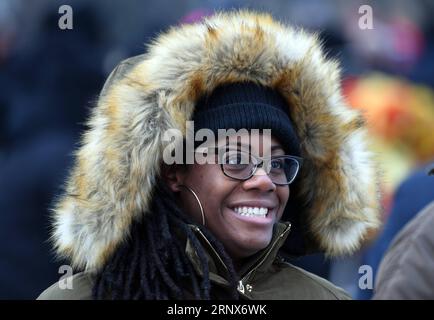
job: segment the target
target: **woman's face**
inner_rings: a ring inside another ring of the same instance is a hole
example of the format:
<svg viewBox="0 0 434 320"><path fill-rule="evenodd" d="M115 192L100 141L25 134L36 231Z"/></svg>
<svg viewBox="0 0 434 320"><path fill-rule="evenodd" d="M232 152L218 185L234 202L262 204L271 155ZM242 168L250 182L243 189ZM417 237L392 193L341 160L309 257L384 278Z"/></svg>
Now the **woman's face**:
<svg viewBox="0 0 434 320"><path fill-rule="evenodd" d="M182 170L177 172L177 182L170 184L173 191L177 192L180 197L181 205L185 211L198 223L202 223L201 211L197 201L191 193L184 188L179 188L180 184L190 187L197 195L203 207L206 227L221 241L227 251L233 259L240 259L251 255L266 247L271 241L274 224L280 219L289 197L289 186L276 186L262 168L258 168L255 174L249 179L245 181L235 180L224 175L219 164L193 164ZM271 156L263 153L271 149L271 155L284 155L284 150L276 139L262 139L260 134L250 134L250 152L257 156ZM259 208L264 213L264 207L268 210L265 216L243 215L237 212L245 207L250 208ZM221 147L226 145L226 140L218 140L218 146ZM254 144L255 139L260 142Z"/></svg>

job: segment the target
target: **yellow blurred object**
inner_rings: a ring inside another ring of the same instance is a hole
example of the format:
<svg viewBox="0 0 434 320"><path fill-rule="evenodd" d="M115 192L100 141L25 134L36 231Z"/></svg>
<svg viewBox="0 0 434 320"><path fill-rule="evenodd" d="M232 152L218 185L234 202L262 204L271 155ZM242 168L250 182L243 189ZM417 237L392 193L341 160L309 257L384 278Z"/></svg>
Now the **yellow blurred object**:
<svg viewBox="0 0 434 320"><path fill-rule="evenodd" d="M366 119L368 128L372 134L370 138L376 152L383 175L382 183L383 195L383 204L387 212L388 204L395 189L413 168L428 161L434 160L434 93L430 88L410 83L406 80L393 77L378 73L374 73L359 78L349 79L344 83L344 93L349 104L355 108L361 110Z"/></svg>
<svg viewBox="0 0 434 320"><path fill-rule="evenodd" d="M399 149L395 148L382 139L371 137L373 149L378 157L380 169L383 175L382 180L383 186L382 184L383 191L387 193L387 194L392 193L396 186L402 182L415 164L413 158L407 153L403 152Z"/></svg>
<svg viewBox="0 0 434 320"><path fill-rule="evenodd" d="M358 79L348 86L345 93L350 104L354 107L361 110L365 114L369 128L376 136L404 152L409 152L416 162L421 163L434 158L434 92L426 87L413 85L404 80L376 73Z"/></svg>

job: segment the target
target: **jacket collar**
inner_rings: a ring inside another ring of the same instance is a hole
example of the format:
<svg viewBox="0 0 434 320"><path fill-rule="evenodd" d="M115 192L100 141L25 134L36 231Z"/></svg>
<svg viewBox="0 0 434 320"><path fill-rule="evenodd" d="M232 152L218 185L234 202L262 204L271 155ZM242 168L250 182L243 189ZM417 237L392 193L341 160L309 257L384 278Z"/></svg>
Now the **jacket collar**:
<svg viewBox="0 0 434 320"><path fill-rule="evenodd" d="M279 222L274 226L272 239L267 247L251 257L243 264L239 270L238 275L240 279L238 289L240 293L244 294L245 290L245 285L251 282L254 278L257 271L266 270L274 261L280 248L284 243L289 233L291 226L290 222ZM228 276L228 268L211 243L200 229L200 228L194 225L188 225L196 234L205 253L210 275L210 280L216 284L225 287L229 287ZM186 240L186 254L192 263L195 270L200 276L203 276L200 259L190 240Z"/></svg>

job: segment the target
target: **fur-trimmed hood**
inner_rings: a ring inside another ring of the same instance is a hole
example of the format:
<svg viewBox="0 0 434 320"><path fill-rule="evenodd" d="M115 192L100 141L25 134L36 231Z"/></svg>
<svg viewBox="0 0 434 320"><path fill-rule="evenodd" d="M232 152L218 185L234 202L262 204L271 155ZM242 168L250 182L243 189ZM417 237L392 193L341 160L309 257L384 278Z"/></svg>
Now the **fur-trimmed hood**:
<svg viewBox="0 0 434 320"><path fill-rule="evenodd" d="M337 62L326 59L317 36L279 23L268 15L245 11L215 14L200 23L176 27L161 35L150 45L147 53L121 63L111 74L92 113L71 173L64 194L60 196L54 210L53 240L59 253L69 258L75 267L89 269L100 269L121 242L127 238L132 221L148 214L154 185L159 178L163 152L169 143L163 141L163 133L170 128L176 128L185 133L185 122L190 120L197 100L221 84L242 81L252 81L278 90L287 99L289 111L302 145L303 168L300 179L299 194L305 204L302 214L306 222L307 237L321 250L333 256L354 251L368 230L377 226L379 209L377 175L366 141L366 134L360 114L346 105L340 91L340 74Z"/></svg>

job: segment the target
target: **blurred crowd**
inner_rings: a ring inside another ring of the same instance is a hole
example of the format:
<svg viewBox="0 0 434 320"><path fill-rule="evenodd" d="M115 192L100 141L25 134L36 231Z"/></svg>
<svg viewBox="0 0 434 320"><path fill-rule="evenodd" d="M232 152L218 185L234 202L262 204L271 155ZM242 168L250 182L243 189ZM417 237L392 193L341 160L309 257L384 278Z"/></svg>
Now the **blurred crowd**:
<svg viewBox="0 0 434 320"><path fill-rule="evenodd" d="M328 279L347 290L355 299L370 299L373 293L372 288L362 290L359 286L359 266L370 265L375 276L381 259L395 235L423 208L434 200L434 177L426 176L427 166L434 160L434 92L434 1L391 1L295 0L251 1L229 0L140 1L136 0L114 1L89 1L75 0L68 3L73 8L73 30L61 30L58 26L60 1L0 0L0 260L0 299L33 299L50 284L60 279L59 268L64 262L54 256L49 241L50 207L66 176L87 115L108 74L122 59L145 52L147 43L157 34L173 24L194 22L218 9L249 8L268 11L281 20L319 32L328 53L341 61L343 70L343 89L350 105L363 110L372 131L372 142L377 148L385 178L383 187L384 227L377 234L373 234L360 251L350 257L334 260L326 259L321 255L312 255L292 262ZM373 29L364 30L359 27L359 7L366 4L373 8Z"/></svg>

